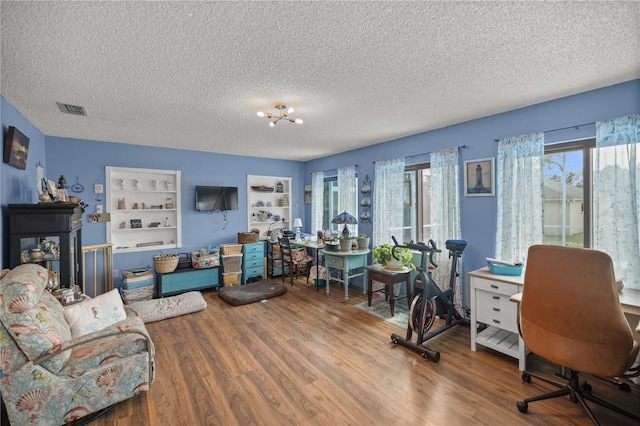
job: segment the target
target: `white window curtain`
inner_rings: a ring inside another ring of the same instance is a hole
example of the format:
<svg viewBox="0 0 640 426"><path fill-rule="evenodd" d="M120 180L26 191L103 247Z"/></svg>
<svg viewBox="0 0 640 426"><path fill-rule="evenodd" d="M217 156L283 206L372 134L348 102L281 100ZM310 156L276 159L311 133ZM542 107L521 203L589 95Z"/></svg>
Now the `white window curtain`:
<svg viewBox="0 0 640 426"><path fill-rule="evenodd" d="M355 166L348 166L337 169L338 199L338 213L346 212L358 219L357 180ZM351 235L358 235L358 224L347 225ZM340 230L344 227L340 226Z"/></svg>
<svg viewBox="0 0 640 426"><path fill-rule="evenodd" d="M544 153L544 133L538 133L501 139L498 147L496 188L497 192L497 225L495 258L511 262L516 260L525 261L529 246L536 244L541 244L543 240L543 179L542 164Z"/></svg>
<svg viewBox="0 0 640 426"><path fill-rule="evenodd" d="M312 189L311 212L311 233L314 234L318 231L322 230L323 220L323 212L324 172L312 172Z"/></svg>
<svg viewBox="0 0 640 426"><path fill-rule="evenodd" d="M442 251L441 255L436 257L439 266L433 273L434 281L444 289L448 288L452 261L444 245L446 240L461 238L459 203L459 173L458 148L450 148L431 154L430 168L431 172L431 205L430 210L432 239ZM455 283L454 304L462 306L462 286L460 280ZM461 258L459 260L457 270L462 271Z"/></svg>
<svg viewBox="0 0 640 426"><path fill-rule="evenodd" d="M393 244L391 236L395 236L401 244L403 221L403 192L405 161L403 158L389 160L379 161L375 163L374 187L373 196L373 213L372 217L373 231L373 246L384 244Z"/></svg>
<svg viewBox="0 0 640 426"><path fill-rule="evenodd" d="M609 120L596 123L596 148L594 154L593 189L594 218L594 249L608 253L613 261L617 279L622 279L626 287L640 289L640 209L639 205L640 193L640 159L638 155L638 146L640 142L640 114Z"/></svg>

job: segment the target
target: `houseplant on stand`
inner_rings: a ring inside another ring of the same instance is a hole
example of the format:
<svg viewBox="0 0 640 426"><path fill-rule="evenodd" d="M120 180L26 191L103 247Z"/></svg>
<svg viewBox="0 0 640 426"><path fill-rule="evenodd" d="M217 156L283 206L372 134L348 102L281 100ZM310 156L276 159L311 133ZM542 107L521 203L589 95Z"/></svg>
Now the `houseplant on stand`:
<svg viewBox="0 0 640 426"><path fill-rule="evenodd" d="M358 237L341 234L338 237L340 243L340 247L341 251L351 251L352 249L353 244L356 240L356 238Z"/></svg>
<svg viewBox="0 0 640 426"><path fill-rule="evenodd" d="M367 249L369 248L370 238L364 233L360 233L358 239L358 248L361 250Z"/></svg>
<svg viewBox="0 0 640 426"><path fill-rule="evenodd" d="M395 270L402 270L405 266L412 270L415 270L415 266L411 262L413 255L409 249L405 247L396 247L394 252L397 259L394 258L392 254L393 245L389 244L383 244L373 248L372 253L372 259L374 263L379 263L385 268Z"/></svg>

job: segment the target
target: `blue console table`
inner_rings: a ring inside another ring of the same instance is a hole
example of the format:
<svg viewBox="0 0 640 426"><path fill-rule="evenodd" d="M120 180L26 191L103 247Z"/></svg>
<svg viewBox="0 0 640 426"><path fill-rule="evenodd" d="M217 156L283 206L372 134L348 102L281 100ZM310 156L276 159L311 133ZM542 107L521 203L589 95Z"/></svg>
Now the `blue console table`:
<svg viewBox="0 0 640 426"><path fill-rule="evenodd" d="M337 280L344 284L345 292L345 300L347 303L349 299L348 290L350 279L353 278L364 275L364 271L352 274L351 271L360 268L364 268L367 264L367 256L370 252L369 248L362 250L338 251L324 251L325 259L325 266L327 273L327 282L331 281L330 270L331 268L341 270L343 278L342 280ZM330 285L326 284L326 294L330 295Z"/></svg>
<svg viewBox="0 0 640 426"><path fill-rule="evenodd" d="M200 269L191 268L177 269L173 272L164 274L160 273L156 273L156 284L158 297L162 297L182 293L189 291L206 289L219 287L220 277L219 267Z"/></svg>

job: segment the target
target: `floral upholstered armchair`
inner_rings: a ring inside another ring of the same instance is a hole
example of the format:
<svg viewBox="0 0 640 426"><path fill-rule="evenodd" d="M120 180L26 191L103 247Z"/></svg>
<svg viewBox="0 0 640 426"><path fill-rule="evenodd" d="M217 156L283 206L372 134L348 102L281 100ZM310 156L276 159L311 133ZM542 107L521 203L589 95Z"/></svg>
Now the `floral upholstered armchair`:
<svg viewBox="0 0 640 426"><path fill-rule="evenodd" d="M134 311L121 304L108 309L92 307L87 319L103 318L108 321L100 326L77 331L69 324L62 306L56 298L44 289L49 276L47 270L37 264L25 264L0 274L0 391L11 425L61 425L81 418L148 390L153 380L155 350L143 322ZM86 301L73 306L84 305ZM89 302L99 300L99 296Z"/></svg>

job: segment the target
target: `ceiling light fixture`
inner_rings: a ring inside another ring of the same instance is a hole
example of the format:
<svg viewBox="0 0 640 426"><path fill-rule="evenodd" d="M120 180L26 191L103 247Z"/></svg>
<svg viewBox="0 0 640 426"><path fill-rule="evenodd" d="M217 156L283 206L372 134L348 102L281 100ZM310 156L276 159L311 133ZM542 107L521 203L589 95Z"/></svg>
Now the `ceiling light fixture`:
<svg viewBox="0 0 640 426"><path fill-rule="evenodd" d="M283 119L296 124L302 124L303 120L299 118L295 119L289 116L295 110L291 107L287 107L287 105L281 102L277 102L273 104L274 108L278 110L278 114L274 114L267 112L257 112L258 117L264 117L270 120L269 127L275 127L278 121L283 120Z"/></svg>

